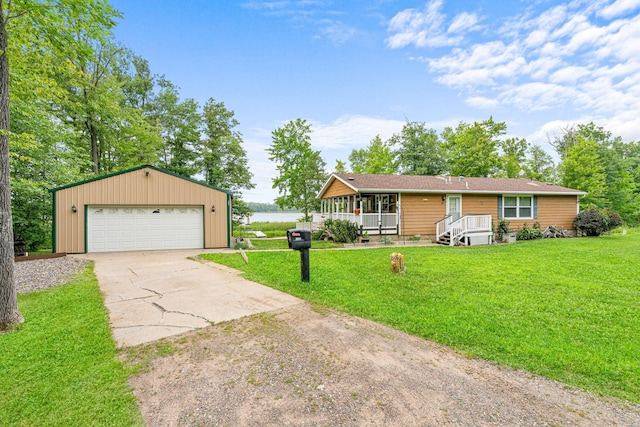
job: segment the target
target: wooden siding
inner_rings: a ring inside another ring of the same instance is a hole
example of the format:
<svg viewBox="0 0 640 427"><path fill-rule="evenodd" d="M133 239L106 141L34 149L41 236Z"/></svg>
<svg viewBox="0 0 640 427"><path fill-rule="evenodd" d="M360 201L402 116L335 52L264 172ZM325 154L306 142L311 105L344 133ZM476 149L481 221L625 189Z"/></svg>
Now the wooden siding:
<svg viewBox="0 0 640 427"><path fill-rule="evenodd" d="M59 190L54 193L55 201L55 248L56 252L85 253L85 206L93 205L182 206L204 206L204 248L228 247L228 217L227 194L223 192L153 169L143 168L133 171ZM78 211L74 214L71 208L74 204ZM213 205L216 210L215 214L210 211ZM147 170L149 175L144 175Z"/></svg>
<svg viewBox="0 0 640 427"><path fill-rule="evenodd" d="M442 200L443 194L421 194L405 193L400 196L402 209L400 217L402 234L407 236L418 234L426 236L434 236L436 232L435 223L446 216L446 202ZM543 230L550 225L562 227L570 231L574 230L573 222L577 213L577 199L576 195L560 196L549 196L539 195L538 200L538 217L534 219L518 220L508 219L511 228L515 230L522 227L526 222L528 226L533 226L533 222L539 222ZM500 220L498 216L498 195L464 195L462 197L462 215L481 214L491 214L495 227Z"/></svg>
<svg viewBox="0 0 640 427"><path fill-rule="evenodd" d="M577 196L538 196L538 217L534 219L522 220L507 219L510 223L510 228L516 230L522 227L525 222L530 228L534 222L539 222L542 230L550 225L554 225L560 228L564 227L567 231L574 231L574 227L573 222L577 214ZM496 224L501 220L497 219Z"/></svg>
<svg viewBox="0 0 640 427"><path fill-rule="evenodd" d="M336 179L330 186L326 191L323 198L328 198L340 196L353 195L358 193L346 185L342 182Z"/></svg>
<svg viewBox="0 0 640 427"><path fill-rule="evenodd" d="M409 193L401 194L401 210L400 214L401 228L401 234L406 235L414 235L418 234L428 236L435 235L436 222L445 217L446 207L446 202L442 200L443 194Z"/></svg>

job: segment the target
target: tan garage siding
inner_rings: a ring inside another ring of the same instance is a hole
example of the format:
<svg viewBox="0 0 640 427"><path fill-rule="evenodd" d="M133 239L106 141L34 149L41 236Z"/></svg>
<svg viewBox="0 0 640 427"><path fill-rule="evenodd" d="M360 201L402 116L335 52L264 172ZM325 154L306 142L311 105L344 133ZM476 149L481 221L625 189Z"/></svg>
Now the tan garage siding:
<svg viewBox="0 0 640 427"><path fill-rule="evenodd" d="M421 194L406 193L401 195L401 217L402 229L401 233L404 235L414 235L418 234L428 236L436 234L435 223L445 216L446 208L446 203L442 200L443 194Z"/></svg>
<svg viewBox="0 0 640 427"><path fill-rule="evenodd" d="M147 206L195 206L204 208L204 244L205 248L227 247L229 238L228 193L161 171L155 168L141 168L127 172L83 183L54 191L55 241L57 252L80 253L85 252L85 207L90 205ZM72 213L72 206L76 206L78 212ZM213 205L216 209L215 214L210 211Z"/></svg>
<svg viewBox="0 0 640 427"><path fill-rule="evenodd" d="M323 195L323 198L328 198L340 196L353 195L358 193L340 181L335 179L333 182Z"/></svg>

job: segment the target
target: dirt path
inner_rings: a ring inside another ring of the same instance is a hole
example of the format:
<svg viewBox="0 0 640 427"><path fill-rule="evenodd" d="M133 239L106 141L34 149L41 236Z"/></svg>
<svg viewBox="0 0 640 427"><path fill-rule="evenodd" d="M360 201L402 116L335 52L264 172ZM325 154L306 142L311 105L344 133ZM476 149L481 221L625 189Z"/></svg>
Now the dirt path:
<svg viewBox="0 0 640 427"><path fill-rule="evenodd" d="M130 380L148 426L196 425L201 426L551 426L640 426L640 406L609 399L602 399L549 380L460 355L449 349L368 321L303 303L283 310L223 323L165 340L144 349L148 354L171 343L176 350L173 355L153 357L149 369ZM142 348L136 347L123 352L123 358L131 357Z"/></svg>

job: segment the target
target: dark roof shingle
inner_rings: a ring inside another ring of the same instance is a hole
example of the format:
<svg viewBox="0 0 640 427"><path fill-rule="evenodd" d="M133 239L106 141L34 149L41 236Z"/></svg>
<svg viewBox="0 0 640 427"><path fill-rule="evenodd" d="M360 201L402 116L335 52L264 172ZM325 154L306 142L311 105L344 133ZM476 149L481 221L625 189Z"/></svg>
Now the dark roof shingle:
<svg viewBox="0 0 640 427"><path fill-rule="evenodd" d="M391 175L361 174L337 173L332 175L329 182L334 179L338 179L355 190L361 192L378 192L382 191L405 192L418 192L503 193L549 194L584 195L585 192L556 185L526 179L463 177ZM329 187L325 185L323 192Z"/></svg>

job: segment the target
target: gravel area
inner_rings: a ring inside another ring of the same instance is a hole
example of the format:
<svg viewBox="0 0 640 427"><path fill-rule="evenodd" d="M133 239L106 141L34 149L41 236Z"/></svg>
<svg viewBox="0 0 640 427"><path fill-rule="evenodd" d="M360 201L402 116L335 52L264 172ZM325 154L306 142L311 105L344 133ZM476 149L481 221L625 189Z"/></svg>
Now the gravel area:
<svg viewBox="0 0 640 427"><path fill-rule="evenodd" d="M122 355L127 365L141 364L147 368L129 378L147 426L456 426L585 426L640 426L640 406L616 399L600 397L536 375L464 356L448 348L363 319L306 303L273 312L260 314L218 324L144 346L126 348ZM173 354L167 356L167 348L173 348Z"/></svg>
<svg viewBox="0 0 640 427"><path fill-rule="evenodd" d="M63 257L46 259L40 259L29 261L23 261L15 263L14 275L18 294L31 292L45 289L68 282L70 276L81 272L86 265L87 261L67 256Z"/></svg>

